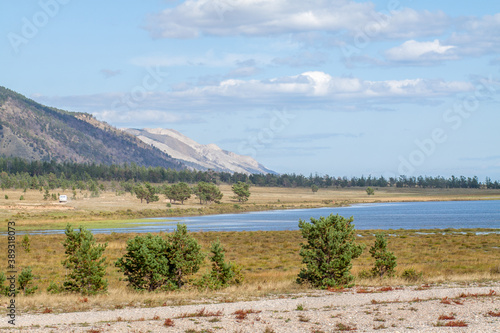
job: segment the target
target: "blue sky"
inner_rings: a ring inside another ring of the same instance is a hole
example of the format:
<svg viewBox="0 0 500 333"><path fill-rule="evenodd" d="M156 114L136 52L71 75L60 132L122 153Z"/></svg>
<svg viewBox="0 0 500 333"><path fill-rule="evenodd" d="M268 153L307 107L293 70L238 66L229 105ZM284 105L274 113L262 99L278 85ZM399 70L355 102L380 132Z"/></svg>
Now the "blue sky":
<svg viewBox="0 0 500 333"><path fill-rule="evenodd" d="M36 1L4 2L0 5L0 84L44 104L72 111L88 112L116 127L149 128L173 128L203 144L214 143L225 149L252 156L269 168L280 172L315 173L339 176L458 175L500 178L500 113L498 109L500 86L500 2L426 1L275 0L111 1L40 0Z"/></svg>

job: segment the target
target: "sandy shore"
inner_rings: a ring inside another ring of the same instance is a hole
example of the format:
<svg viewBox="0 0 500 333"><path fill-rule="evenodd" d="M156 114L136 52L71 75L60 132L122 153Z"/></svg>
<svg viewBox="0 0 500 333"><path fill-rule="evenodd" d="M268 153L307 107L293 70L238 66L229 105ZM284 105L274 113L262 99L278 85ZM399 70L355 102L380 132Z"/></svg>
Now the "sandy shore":
<svg viewBox="0 0 500 333"><path fill-rule="evenodd" d="M462 286L457 285L408 287L400 288L354 288L341 292L320 291L305 295L286 295L246 302L223 303L151 308L129 308L116 310L50 314L21 314L16 317L16 327L9 326L5 317L0 325L1 331L32 332L275 332L329 332L355 330L359 332L385 331L390 332L500 332L500 281L491 283ZM453 329L443 325L453 325Z"/></svg>

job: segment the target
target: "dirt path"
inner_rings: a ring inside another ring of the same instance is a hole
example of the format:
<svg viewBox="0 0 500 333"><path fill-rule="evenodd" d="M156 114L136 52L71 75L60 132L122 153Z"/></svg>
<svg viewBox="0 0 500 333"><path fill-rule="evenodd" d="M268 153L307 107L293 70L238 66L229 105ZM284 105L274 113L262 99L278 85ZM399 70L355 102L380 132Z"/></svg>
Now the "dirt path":
<svg viewBox="0 0 500 333"><path fill-rule="evenodd" d="M345 292L318 292L312 295L290 295L256 301L152 308L131 308L116 310L53 314L35 314L19 315L16 319L16 328L9 328L5 317L0 325L1 331L32 332L277 332L322 332L345 331L355 328L357 332L371 332L375 331L392 332L500 332L500 282L485 285L462 287L458 286L406 287L402 289L384 290L380 288L361 289L355 288ZM440 325L452 325L452 328Z"/></svg>

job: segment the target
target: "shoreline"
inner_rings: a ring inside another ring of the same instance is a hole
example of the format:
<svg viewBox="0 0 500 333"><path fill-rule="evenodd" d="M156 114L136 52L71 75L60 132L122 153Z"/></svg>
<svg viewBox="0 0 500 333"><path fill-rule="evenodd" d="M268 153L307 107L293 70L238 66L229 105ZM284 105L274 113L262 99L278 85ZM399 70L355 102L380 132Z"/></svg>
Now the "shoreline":
<svg viewBox="0 0 500 333"><path fill-rule="evenodd" d="M141 219L95 221L86 224L85 227L97 234L108 234L113 233L128 234L155 233L166 232L166 230L153 230L161 223L163 228L175 228L177 223L187 223L180 220L185 217L247 214L254 212L263 212L305 210L336 208L347 207L366 204L371 205L405 203L455 202L462 201L466 202L477 201L497 201L495 200L429 200L423 201L373 202L369 203L363 202L332 206L306 207L282 207L278 209L249 210L233 212L198 214L192 214L180 216L156 216L149 218L145 217ZM388 233L397 231L402 229L409 232L440 233L452 231L455 233L498 233L500 228L480 227L470 228L461 226L459 227L453 227L417 228L413 229L399 228L379 229L381 228L357 229L359 231L376 231L381 230ZM34 235L63 234L65 227L55 228L54 224L46 227L48 228L25 227L18 228L19 235L29 234ZM278 231L280 230L228 230L224 229L220 230L208 230L198 229L190 232L229 232L234 231L238 232L249 231ZM140 228L149 228L145 231L138 230ZM284 229L280 231L292 230L296 229ZM150 220L156 218L160 220Z"/></svg>
<svg viewBox="0 0 500 333"><path fill-rule="evenodd" d="M314 194L307 188L254 187L249 202L241 203L233 199L230 185L220 185L221 191L225 194L221 204L199 205L193 197L184 204L170 203L164 199L152 204L142 204L132 195L117 195L113 192L105 192L99 197L89 197L82 193L83 197L64 203L57 203L41 200L39 192L33 190L26 193L19 191L4 191L12 197L24 194L24 201L8 200L0 203L0 219L18 221L18 230L23 232L64 229L67 223L74 225L81 224L89 229L116 228L125 228L136 222L145 223L146 219L158 217L173 218L227 214L237 214L264 211L344 207L359 204L371 204L417 202L480 201L493 201L500 200L500 190L457 189L452 191L448 189L423 189L395 188L377 189L374 196L368 196L363 188L333 189L335 188L322 189Z"/></svg>

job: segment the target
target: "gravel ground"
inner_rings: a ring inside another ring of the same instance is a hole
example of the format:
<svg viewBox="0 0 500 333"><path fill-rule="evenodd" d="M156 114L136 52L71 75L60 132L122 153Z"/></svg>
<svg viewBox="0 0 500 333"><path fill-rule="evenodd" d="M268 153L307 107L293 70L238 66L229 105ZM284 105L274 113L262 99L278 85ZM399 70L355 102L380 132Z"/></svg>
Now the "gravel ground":
<svg viewBox="0 0 500 333"><path fill-rule="evenodd" d="M342 292L333 292L323 291L308 295L280 296L272 299L268 298L255 301L151 308L132 308L104 311L51 314L32 314L18 315L15 327L8 327L5 317L0 325L1 332L13 331L18 332L277 332L328 332L354 330L358 332L489 332L500 332L500 282L485 285L407 287L384 291L380 288L355 288ZM455 317L453 319L439 318L441 316ZM456 327L446 327L442 325L453 325ZM456 325L467 325L462 327Z"/></svg>

